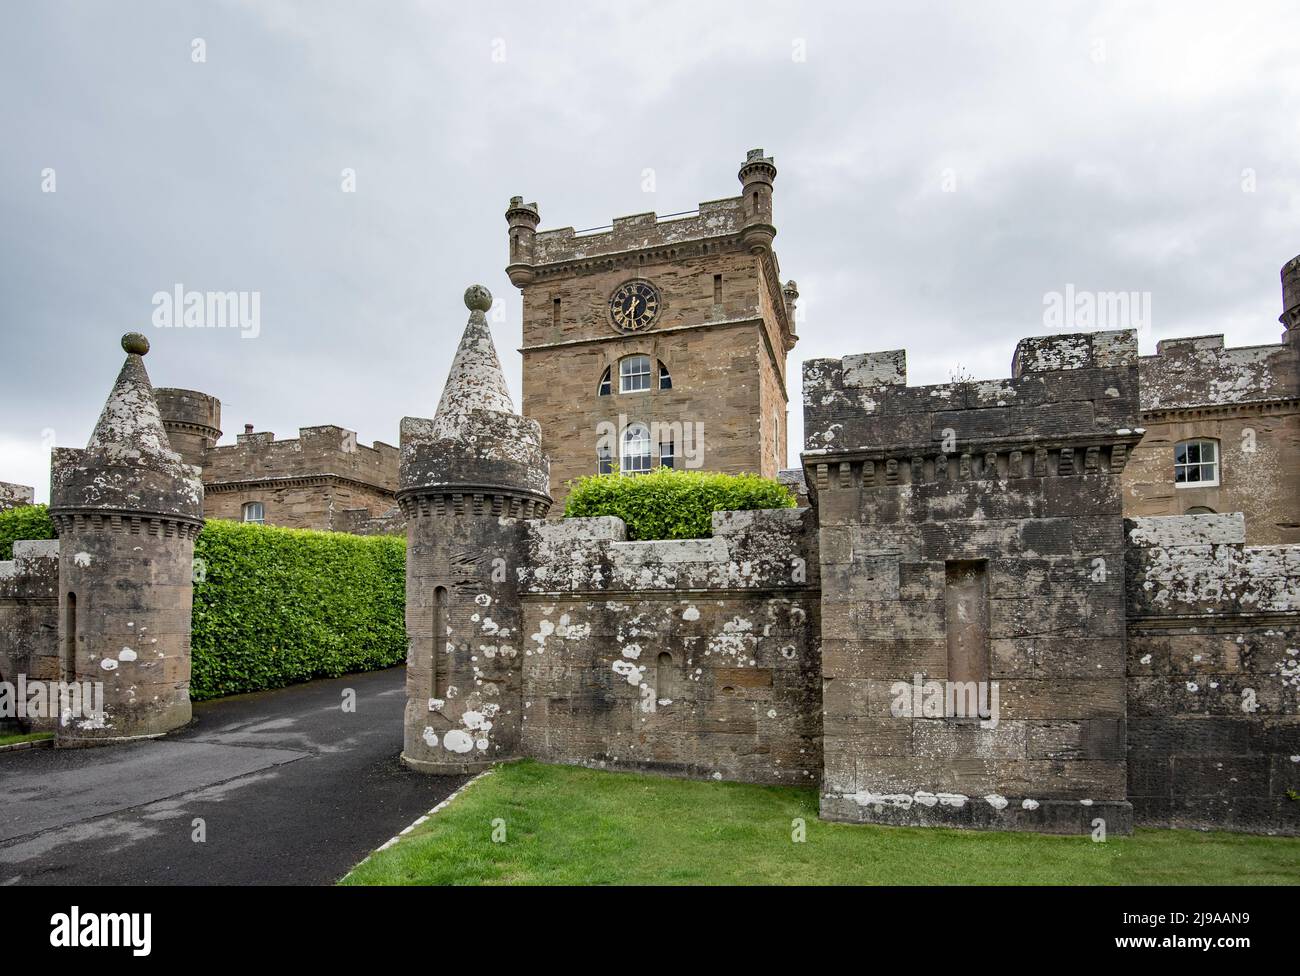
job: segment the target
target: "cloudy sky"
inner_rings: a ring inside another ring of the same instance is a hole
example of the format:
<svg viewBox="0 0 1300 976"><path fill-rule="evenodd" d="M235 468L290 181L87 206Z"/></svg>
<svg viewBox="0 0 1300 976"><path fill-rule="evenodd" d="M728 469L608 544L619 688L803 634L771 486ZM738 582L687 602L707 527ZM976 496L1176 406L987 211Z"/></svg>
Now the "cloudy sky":
<svg viewBox="0 0 1300 976"><path fill-rule="evenodd" d="M912 384L1007 375L1016 338L1044 332L1045 296L1066 290L1147 293L1151 316L1137 320L1144 354L1163 336L1224 332L1233 346L1277 341L1281 264L1300 251L1300 62L1295 57L1294 2L1225 4L707 3L170 2L46 3L9 6L0 33L0 293L5 358L0 387L0 480L32 484L46 498L49 445L82 446L121 362L120 334L140 329L153 341L147 364L155 385L195 388L220 397L227 442L248 422L288 438L299 426L335 423L394 444L402 415L431 416L464 320L463 288L480 281L498 298L492 326L518 399L519 297L507 282L505 206L513 193L539 202L543 227L604 225L616 214L681 211L739 191L735 173L747 149L761 146L776 159L776 243L784 275L799 280L804 316L792 362L791 403L798 404L799 360L906 347ZM155 329L153 295L175 288L258 293L261 329L255 339L229 329ZM793 409L792 456L801 436Z"/></svg>

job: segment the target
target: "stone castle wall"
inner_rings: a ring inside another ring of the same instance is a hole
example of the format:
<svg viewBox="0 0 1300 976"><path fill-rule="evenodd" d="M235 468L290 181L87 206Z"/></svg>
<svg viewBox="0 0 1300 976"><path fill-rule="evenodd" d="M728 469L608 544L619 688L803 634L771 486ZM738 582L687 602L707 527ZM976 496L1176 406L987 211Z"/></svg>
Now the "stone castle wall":
<svg viewBox="0 0 1300 976"><path fill-rule="evenodd" d="M623 521L612 517L527 523L527 558L520 572L523 606L524 686L523 753L546 760L611 768L649 770L693 777L769 783L813 784L821 777L821 693L818 660L819 611L815 522L808 510L715 512L711 539L627 542Z"/></svg>
<svg viewBox="0 0 1300 976"><path fill-rule="evenodd" d="M59 540L15 541L12 560L0 561L0 682L16 683L20 674L33 681L56 682L61 679L58 607L59 599ZM0 731L53 731L56 716L46 715L24 721L8 720L0 715Z"/></svg>
<svg viewBox="0 0 1300 976"><path fill-rule="evenodd" d="M34 498L34 487L5 482L0 482L0 512L15 508L33 504Z"/></svg>
<svg viewBox="0 0 1300 976"><path fill-rule="evenodd" d="M236 444L213 447L204 454L205 517L240 520L244 502L262 501L267 524L299 528L305 527L344 531L366 518L383 516L393 508L398 478L398 448L376 441L372 447L357 444L355 433L334 425L300 428L299 438L278 440L272 432L239 434Z"/></svg>
<svg viewBox="0 0 1300 976"><path fill-rule="evenodd" d="M805 362L805 472L819 510L822 597L822 670L825 717L822 816L835 820L1014 828L1080 833L1101 817L1111 832L1128 830L1130 811L1125 800L1123 542L1119 484L1137 411L1136 338L1131 332L1024 339L1007 380L908 388L901 352ZM943 703L951 681L986 686L984 715Z"/></svg>
<svg viewBox="0 0 1300 976"><path fill-rule="evenodd" d="M1300 346L1288 343L1226 349L1222 335L1161 340L1154 355L1140 358L1141 422L1146 431L1125 472L1125 513L1128 517L1240 512L1246 515L1247 541L1253 544L1300 543L1300 365ZM1212 439L1219 445L1219 483L1205 487L1174 484L1175 444L1190 439Z"/></svg>
<svg viewBox="0 0 1300 976"><path fill-rule="evenodd" d="M1260 832L1300 833L1300 802L1287 794L1300 789L1300 546L1246 547L1243 517L1235 514L1132 519L1127 522L1127 567L1129 746L1129 793L1138 822L1163 827L1222 828Z"/></svg>

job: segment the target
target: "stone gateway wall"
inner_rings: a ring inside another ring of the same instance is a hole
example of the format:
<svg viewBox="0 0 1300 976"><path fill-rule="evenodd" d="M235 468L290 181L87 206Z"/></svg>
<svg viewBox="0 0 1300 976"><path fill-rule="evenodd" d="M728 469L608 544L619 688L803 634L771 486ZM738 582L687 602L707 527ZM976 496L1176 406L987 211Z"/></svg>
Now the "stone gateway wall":
<svg viewBox="0 0 1300 976"><path fill-rule="evenodd" d="M821 805L823 818L856 822L937 824L1084 833L1100 818L1111 833L1129 830L1131 813L1125 797L1123 549L1120 482L1137 412L1136 340L1131 332L1024 339L1018 348L1011 380L908 388L901 352L805 363L805 469L820 528L825 766Z"/></svg>
<svg viewBox="0 0 1300 976"><path fill-rule="evenodd" d="M1129 747L1129 793L1138 822L1164 827L1221 828L1258 832L1300 834L1300 801L1287 795L1300 786L1300 546L1246 547L1242 515L1205 515L1127 520L1127 556Z"/></svg>
<svg viewBox="0 0 1300 976"><path fill-rule="evenodd" d="M524 753L549 761L664 772L693 777L768 783L816 784L821 769L817 562L814 521L806 509L714 513L712 539L627 543L623 521L611 517L528 523L527 558L520 572L524 614Z"/></svg>

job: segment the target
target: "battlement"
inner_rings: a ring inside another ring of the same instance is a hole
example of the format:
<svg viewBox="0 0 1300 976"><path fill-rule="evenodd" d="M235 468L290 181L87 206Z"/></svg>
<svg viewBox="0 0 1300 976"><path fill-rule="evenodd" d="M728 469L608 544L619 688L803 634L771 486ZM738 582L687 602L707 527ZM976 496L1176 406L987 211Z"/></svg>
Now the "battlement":
<svg viewBox="0 0 1300 976"><path fill-rule="evenodd" d="M1283 343L1242 347L1226 347L1222 334L1160 340L1155 355L1140 357L1139 364L1142 411L1152 411L1293 398L1300 395L1300 355L1295 346Z"/></svg>
<svg viewBox="0 0 1300 976"><path fill-rule="evenodd" d="M737 590L817 587L815 532L808 509L777 509L769 510L713 512L712 520L713 535L706 539L627 541L624 521L614 516L527 522L528 560L518 572L521 591L530 594L626 591Z"/></svg>
<svg viewBox="0 0 1300 976"><path fill-rule="evenodd" d="M34 487L5 482L0 482L0 512L15 508L34 504Z"/></svg>
<svg viewBox="0 0 1300 976"><path fill-rule="evenodd" d="M250 432L238 435L236 444L211 447L205 455L204 480L209 490L224 484L328 476L348 479L395 493L398 483L399 449L378 440L368 447L357 443L356 433L335 424L300 428L298 438L276 440L274 432Z"/></svg>
<svg viewBox="0 0 1300 976"><path fill-rule="evenodd" d="M652 211L616 217L610 225L582 230L566 227L537 231L540 214L536 203L524 203L522 196L512 197L505 215L509 226L510 262L507 269L513 283L520 287L534 280L538 268L548 268L550 274L562 266L637 252L668 251L664 256L675 260L678 248L707 241L749 252L768 252L776 231L772 223L772 189L777 170L772 159L758 149L750 150L737 175L744 191L738 196L701 202L696 210L659 216Z"/></svg>
<svg viewBox="0 0 1300 976"><path fill-rule="evenodd" d="M894 453L910 466L914 457L971 453L979 449L1070 448L1089 442L1136 441L1134 434L1137 414L1136 335L1132 330L1026 338L1017 345L1010 378L908 387L905 351L892 351L804 362L805 461L824 455L847 453L885 460Z"/></svg>
<svg viewBox="0 0 1300 976"><path fill-rule="evenodd" d="M560 263L631 251L678 245L690 241L739 235L745 224L744 199L736 197L700 203L697 210L660 217L653 212L616 217L608 227L579 232L570 227L539 231L536 236L535 263L539 265Z"/></svg>
<svg viewBox="0 0 1300 976"><path fill-rule="evenodd" d="M184 425L213 433L214 440L221 435L221 401L216 397L197 391L175 388L155 388L154 394L164 425L170 430L173 425Z"/></svg>

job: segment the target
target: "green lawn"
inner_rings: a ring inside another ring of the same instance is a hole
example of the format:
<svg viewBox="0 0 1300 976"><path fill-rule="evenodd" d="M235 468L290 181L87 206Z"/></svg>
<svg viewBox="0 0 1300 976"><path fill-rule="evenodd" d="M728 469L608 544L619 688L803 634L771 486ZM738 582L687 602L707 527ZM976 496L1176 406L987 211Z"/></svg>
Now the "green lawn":
<svg viewBox="0 0 1300 976"><path fill-rule="evenodd" d="M37 733L32 733L5 735L0 735L0 746L4 746L29 741L43 740L53 738L53 733L49 732L39 732Z"/></svg>
<svg viewBox="0 0 1300 976"><path fill-rule="evenodd" d="M349 884L1300 884L1300 839L1145 829L1130 838L1114 837L1102 844L1080 837L832 824L818 821L816 791L802 788L690 781L525 762L499 767L394 846L371 857L342 880ZM792 822L799 817L806 823L806 842L792 842ZM504 821L505 842L493 843L494 820Z"/></svg>

